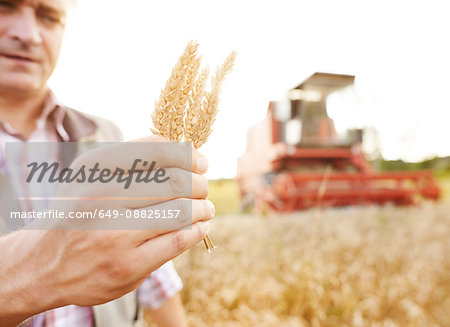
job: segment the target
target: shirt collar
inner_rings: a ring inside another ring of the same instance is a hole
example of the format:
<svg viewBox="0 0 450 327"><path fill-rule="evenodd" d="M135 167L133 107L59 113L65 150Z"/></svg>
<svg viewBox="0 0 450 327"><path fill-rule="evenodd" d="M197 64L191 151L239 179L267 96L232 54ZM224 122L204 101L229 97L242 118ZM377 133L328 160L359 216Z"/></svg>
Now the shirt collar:
<svg viewBox="0 0 450 327"><path fill-rule="evenodd" d="M65 108L53 92L50 89L44 101L43 109L36 123L36 129L43 128L47 122L51 123L55 128L60 138L64 141L69 141L69 137L67 131L65 130L63 122L66 114ZM4 130L4 132L17 137L21 136L12 128L8 122L2 121L0 119L0 128Z"/></svg>
<svg viewBox="0 0 450 327"><path fill-rule="evenodd" d="M66 107L62 103L51 90L50 90L45 102L41 116L38 120L38 124L42 119L42 123L45 124L45 121L49 120L53 122L57 132L61 139L66 142L70 139L68 134L64 126L63 122L66 115Z"/></svg>

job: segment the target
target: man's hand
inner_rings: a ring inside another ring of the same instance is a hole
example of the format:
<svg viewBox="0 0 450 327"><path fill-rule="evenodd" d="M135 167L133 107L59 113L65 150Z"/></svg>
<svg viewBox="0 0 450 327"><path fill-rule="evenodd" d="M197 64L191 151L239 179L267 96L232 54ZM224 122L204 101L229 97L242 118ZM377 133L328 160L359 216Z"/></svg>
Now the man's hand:
<svg viewBox="0 0 450 327"><path fill-rule="evenodd" d="M147 144L143 143L141 147L125 147L121 144L87 153L77 160L74 165L89 162L100 162L105 167L129 167L126 162L138 158L156 160L159 166L167 168L168 176L175 179L170 183L156 185L146 184L132 184L127 192L127 198L140 197L138 207L135 202L117 201L115 209L121 211L133 208L148 208L164 205L155 198L159 195L164 198L165 205L173 205L181 211L180 229L175 231L149 229L131 230L89 230L90 221L86 222L84 230L23 230L0 239L1 262L0 267L0 326L12 326L35 314L54 308L71 304L87 306L101 304L121 296L137 288L151 272L199 242L205 237L208 227L207 221L214 216L214 206L206 198L208 194L207 180L201 175L207 170L206 159L196 151L192 151L192 163L179 153L164 152L164 146L159 153L146 153ZM81 195L92 197L104 196L113 197L121 194L119 189L107 184L99 185L84 185L80 190ZM87 210L86 201L70 201L69 207L74 210ZM190 178L193 187L187 194L183 188L183 181ZM64 187L59 195L69 192L71 196L76 196L76 189ZM146 142L161 142L163 138L150 137L139 141ZM114 202L108 201L105 206L110 207ZM58 207L61 201L51 206Z"/></svg>

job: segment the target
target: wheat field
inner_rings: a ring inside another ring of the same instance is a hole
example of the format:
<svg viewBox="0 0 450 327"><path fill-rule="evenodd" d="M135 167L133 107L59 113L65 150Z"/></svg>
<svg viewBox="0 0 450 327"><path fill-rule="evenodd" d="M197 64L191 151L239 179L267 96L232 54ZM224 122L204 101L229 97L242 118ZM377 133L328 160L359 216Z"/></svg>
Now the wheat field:
<svg viewBox="0 0 450 327"><path fill-rule="evenodd" d="M218 216L213 220L210 234L218 247L214 254L208 254L200 244L175 260L175 265L184 282L182 295L190 326L426 326L450 326L450 203L423 203L418 207L399 208L390 206L378 207L327 209L317 209L293 214L262 217L251 215L232 215Z"/></svg>

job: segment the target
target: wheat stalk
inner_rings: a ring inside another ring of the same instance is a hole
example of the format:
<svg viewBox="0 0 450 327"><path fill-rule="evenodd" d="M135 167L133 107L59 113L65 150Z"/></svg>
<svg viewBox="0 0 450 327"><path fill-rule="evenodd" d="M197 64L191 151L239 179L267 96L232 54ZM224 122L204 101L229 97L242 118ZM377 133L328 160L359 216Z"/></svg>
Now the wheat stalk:
<svg viewBox="0 0 450 327"><path fill-rule="evenodd" d="M198 43L190 41L173 69L170 77L160 95L159 99L155 104L155 110L152 115L153 127L151 131L156 135L160 135L177 142L184 140L193 144L197 149L206 142L212 131L212 125L215 120L218 110L219 96L225 76L232 70L236 54L232 52L226 59L224 63L216 69L216 73L212 79L210 93L205 90L209 72L206 67L200 74L201 58L198 54ZM204 243L209 253L216 247L207 233Z"/></svg>

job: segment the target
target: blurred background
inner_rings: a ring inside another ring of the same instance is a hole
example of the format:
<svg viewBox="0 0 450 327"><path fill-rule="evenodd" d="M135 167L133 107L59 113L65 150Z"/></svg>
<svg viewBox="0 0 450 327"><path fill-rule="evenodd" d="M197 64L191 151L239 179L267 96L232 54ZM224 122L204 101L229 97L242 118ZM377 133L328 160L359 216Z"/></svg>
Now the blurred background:
<svg viewBox="0 0 450 327"><path fill-rule="evenodd" d="M121 127L127 140L149 135L154 103L188 40L198 40L204 63L215 69L233 49L238 53L234 70L227 78L221 95L220 110L211 138L202 150L210 159L210 198L216 205L217 217L210 234L219 247L211 256L200 245L177 259L175 263L184 282L183 298L191 326L450 326L450 320L450 216L450 131L448 127L450 51L446 41L450 28L445 1L251 1L150 1L80 0L69 25L59 64L50 84L61 100L77 109L111 119Z"/></svg>

